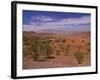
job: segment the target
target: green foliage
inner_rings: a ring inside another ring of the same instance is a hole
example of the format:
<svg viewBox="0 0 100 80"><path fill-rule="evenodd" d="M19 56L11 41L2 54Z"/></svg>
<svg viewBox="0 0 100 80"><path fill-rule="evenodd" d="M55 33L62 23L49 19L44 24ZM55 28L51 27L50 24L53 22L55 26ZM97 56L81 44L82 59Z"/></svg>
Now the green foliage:
<svg viewBox="0 0 100 80"><path fill-rule="evenodd" d="M75 57L79 64L81 64L83 61L84 57L83 53L78 52L74 54Z"/></svg>
<svg viewBox="0 0 100 80"><path fill-rule="evenodd" d="M51 46L47 43L43 46L45 46L45 49L44 50L46 51L46 55L48 58L52 55L50 54L53 54Z"/></svg>
<svg viewBox="0 0 100 80"><path fill-rule="evenodd" d="M32 45L30 49L29 50L30 53L34 59L35 62L39 57L40 55L40 45L41 41L35 38L34 37L31 41L31 45Z"/></svg>
<svg viewBox="0 0 100 80"><path fill-rule="evenodd" d="M24 36L23 39L24 43L23 41L24 44L22 45L27 46L27 51L29 54L30 55L33 57L34 61L37 61L40 56L44 55L48 57L50 57L50 56L52 53L52 49L50 45L51 40L50 42L49 40L44 42L42 41L40 41L42 40L38 37L33 36L35 37L31 36L33 37L30 36ZM24 47L23 49L24 55L26 50ZM28 46L29 46L29 47L28 48Z"/></svg>

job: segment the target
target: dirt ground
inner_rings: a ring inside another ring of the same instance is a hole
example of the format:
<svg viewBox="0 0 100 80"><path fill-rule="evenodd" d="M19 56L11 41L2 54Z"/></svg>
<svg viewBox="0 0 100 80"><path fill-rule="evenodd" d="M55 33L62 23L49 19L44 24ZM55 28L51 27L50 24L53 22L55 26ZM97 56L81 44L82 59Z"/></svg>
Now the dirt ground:
<svg viewBox="0 0 100 80"><path fill-rule="evenodd" d="M28 58L30 59L26 58L26 60L24 57L24 61L23 66L24 64L23 68L26 69L34 69L39 68L37 69L42 68L51 68L64 67L76 67L81 66L79 67L84 66L90 66L90 59L88 55L87 55L82 63L83 64L78 64L74 56L65 56L61 55L59 56L58 56L55 58L51 60L41 61L39 61L37 62L32 59Z"/></svg>
<svg viewBox="0 0 100 80"><path fill-rule="evenodd" d="M67 41L68 42L64 43L64 45L70 44L70 46L69 51L67 56L63 54L65 53L61 52L60 53L59 55L55 55L58 53L55 53L54 58L49 59L48 57L48 59L44 59L39 61L34 61L32 57L30 56L23 56L23 69L33 69L46 68L50 68L65 67L77 67L86 66L90 66L91 64L91 54L89 53L92 53L87 51L86 43L90 43L90 39L89 35L84 34L86 35L85 36L79 35L81 36L66 37L63 38L67 38L65 39L70 40L69 42ZM84 58L81 64L80 65L74 55L76 51L77 52L79 50L77 46L81 46L80 50L84 56ZM55 43L56 48L53 49L56 50L57 48L58 45L59 47L58 43ZM89 47L90 49L90 44ZM75 42L72 42L73 41Z"/></svg>

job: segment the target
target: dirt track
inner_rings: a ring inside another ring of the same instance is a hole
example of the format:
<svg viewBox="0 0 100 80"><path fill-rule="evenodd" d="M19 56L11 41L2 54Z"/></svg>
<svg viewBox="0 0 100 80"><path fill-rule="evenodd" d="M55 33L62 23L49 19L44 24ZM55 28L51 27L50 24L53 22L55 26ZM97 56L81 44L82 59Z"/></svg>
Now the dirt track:
<svg viewBox="0 0 100 80"><path fill-rule="evenodd" d="M90 59L88 55L86 56L86 60L85 58L82 64L78 64L74 56L69 56L59 55L61 56L57 56L56 58L49 60L51 59L49 59L45 61L35 61L31 58L25 58L27 59L24 58L23 70L24 69L30 69L43 68L51 68L64 67L72 67L85 66L90 66Z"/></svg>

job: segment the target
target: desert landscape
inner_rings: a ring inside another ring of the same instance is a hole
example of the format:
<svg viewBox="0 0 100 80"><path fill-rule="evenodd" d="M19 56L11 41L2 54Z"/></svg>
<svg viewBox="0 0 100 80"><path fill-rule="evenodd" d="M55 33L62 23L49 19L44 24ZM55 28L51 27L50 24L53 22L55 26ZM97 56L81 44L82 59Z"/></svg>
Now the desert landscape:
<svg viewBox="0 0 100 80"><path fill-rule="evenodd" d="M23 22L22 35L23 45L22 49L23 53L23 65L22 63L23 69L33 69L48 68L52 68L69 67L76 67L91 66L91 27L91 14L87 13L66 12L62 12L46 11L37 11L27 10L23 10Z"/></svg>
<svg viewBox="0 0 100 80"><path fill-rule="evenodd" d="M91 65L90 62L90 32L71 33L67 34L69 33L61 34L47 33L43 33L31 32L33 31L29 32L25 32L24 30L23 35L23 69L28 69L45 68L49 68L66 67L72 67L85 66L89 66Z"/></svg>

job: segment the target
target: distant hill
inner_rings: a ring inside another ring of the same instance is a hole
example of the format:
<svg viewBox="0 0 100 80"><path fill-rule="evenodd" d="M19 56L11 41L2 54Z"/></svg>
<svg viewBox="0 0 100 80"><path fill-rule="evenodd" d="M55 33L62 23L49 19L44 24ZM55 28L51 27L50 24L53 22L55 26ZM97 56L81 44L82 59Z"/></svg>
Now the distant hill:
<svg viewBox="0 0 100 80"><path fill-rule="evenodd" d="M30 37L32 36L37 37L43 38L48 37L81 37L79 38L83 37L86 38L90 36L92 34L88 31L89 32L66 32L60 33L56 33L52 32L54 33L46 32L42 32L28 31L23 31L23 35Z"/></svg>
<svg viewBox="0 0 100 80"><path fill-rule="evenodd" d="M71 36L78 37L85 37L83 38L91 36L91 33L89 32L77 32L79 33L75 33L71 34Z"/></svg>
<svg viewBox="0 0 100 80"><path fill-rule="evenodd" d="M28 31L23 31L24 36L25 35L26 35L30 36L28 35L33 36L44 37L53 36L56 34L52 33L44 33L40 32Z"/></svg>
<svg viewBox="0 0 100 80"><path fill-rule="evenodd" d="M53 29L42 29L44 30L40 30L39 32L44 33L51 33L58 34L61 33L59 34L69 32L71 31L65 30Z"/></svg>

